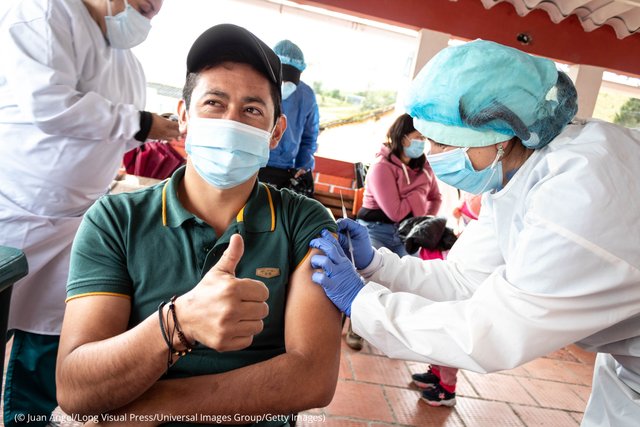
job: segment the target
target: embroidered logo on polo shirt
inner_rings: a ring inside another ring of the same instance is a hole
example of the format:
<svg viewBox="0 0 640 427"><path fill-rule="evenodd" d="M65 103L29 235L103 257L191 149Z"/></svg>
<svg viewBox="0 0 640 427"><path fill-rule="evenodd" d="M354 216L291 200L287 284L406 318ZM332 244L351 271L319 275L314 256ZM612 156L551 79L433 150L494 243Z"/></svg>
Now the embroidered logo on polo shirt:
<svg viewBox="0 0 640 427"><path fill-rule="evenodd" d="M275 277L280 275L280 269L278 268L274 268L264 267L262 268L257 268L256 271L256 276L266 278L270 278Z"/></svg>

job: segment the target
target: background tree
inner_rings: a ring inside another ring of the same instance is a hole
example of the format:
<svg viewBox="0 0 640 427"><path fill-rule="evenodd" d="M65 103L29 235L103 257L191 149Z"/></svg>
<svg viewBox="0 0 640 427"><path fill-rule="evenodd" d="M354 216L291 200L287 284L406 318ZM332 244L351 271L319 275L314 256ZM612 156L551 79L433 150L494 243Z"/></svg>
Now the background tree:
<svg viewBox="0 0 640 427"><path fill-rule="evenodd" d="M614 119L614 123L633 128L636 127L640 127L640 99L634 98L630 98L620 109L619 113L616 113Z"/></svg>

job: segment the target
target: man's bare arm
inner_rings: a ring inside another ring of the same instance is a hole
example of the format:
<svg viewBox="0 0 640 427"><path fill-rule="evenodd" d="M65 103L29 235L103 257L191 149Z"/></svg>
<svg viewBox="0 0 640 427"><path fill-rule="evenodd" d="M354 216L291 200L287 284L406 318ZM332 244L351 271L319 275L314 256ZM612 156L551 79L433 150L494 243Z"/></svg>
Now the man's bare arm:
<svg viewBox="0 0 640 427"><path fill-rule="evenodd" d="M57 363L56 376L58 399L62 409L69 413L95 414L123 405L139 396L160 378L167 366L167 347L162 337L157 316L151 316L133 329L126 331L130 312L130 300L115 296L88 296L69 301L67 305L63 325Z"/></svg>
<svg viewBox="0 0 640 427"><path fill-rule="evenodd" d="M220 374L160 381L134 403L119 410L124 413L189 415L194 414L230 415L287 414L328 405L334 394L339 370L341 325L339 312L325 295L321 288L311 281L312 268L306 257L293 274L291 278L285 315L285 331L286 353L263 362Z"/></svg>
<svg viewBox="0 0 640 427"><path fill-rule="evenodd" d="M167 368L168 349L161 332L159 316L156 312L127 332L130 310L130 300L115 296L87 296L68 301L66 309L57 361L56 378L59 404L67 413L90 414L103 413L123 406L133 401L155 384ZM188 339L192 342L196 340L219 351L239 350L251 344L253 336L262 330L262 320L268 313L268 290L262 282L248 279L236 279L234 270L243 253L243 243L240 235L235 235L220 261L210 270L196 287L176 300L176 308L181 325L189 329ZM178 337L174 337L173 348L183 349ZM164 330L173 330L172 318L168 316L169 323ZM165 306L163 319L167 319Z"/></svg>

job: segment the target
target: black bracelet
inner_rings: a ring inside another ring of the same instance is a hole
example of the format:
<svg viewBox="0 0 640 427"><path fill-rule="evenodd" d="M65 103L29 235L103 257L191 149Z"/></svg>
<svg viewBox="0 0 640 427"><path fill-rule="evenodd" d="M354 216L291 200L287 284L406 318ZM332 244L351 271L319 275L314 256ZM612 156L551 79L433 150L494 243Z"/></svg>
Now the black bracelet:
<svg viewBox="0 0 640 427"><path fill-rule="evenodd" d="M153 118L152 114L147 111L140 111L140 130L133 136L136 140L141 142L145 142L150 132L152 124Z"/></svg>
<svg viewBox="0 0 640 427"><path fill-rule="evenodd" d="M166 344L170 348L172 347L167 335L163 318L163 308L166 304L167 303L163 301L159 304L158 309L159 321L161 332Z"/></svg>
<svg viewBox="0 0 640 427"><path fill-rule="evenodd" d="M199 344L196 340L192 345L186 338L179 324L176 312L175 305L175 301L177 300L177 296L175 295L170 299L169 306L169 310L172 314L174 324L175 332L176 330L180 343L185 347L187 352L189 352Z"/></svg>
<svg viewBox="0 0 640 427"><path fill-rule="evenodd" d="M172 357L174 350L168 337L167 332L165 327L166 323L163 318L163 309L167 302L162 301L158 307L159 323L163 338L168 348L167 365L167 371L172 365Z"/></svg>
<svg viewBox="0 0 640 427"><path fill-rule="evenodd" d="M186 351L180 351L174 348L172 344L174 335L176 330L175 325L172 331L170 332L166 330L166 325L170 324L169 323L169 318L168 318L170 310L167 311L167 318L163 320L163 308L167 303L163 301L159 304L158 308L159 322L163 338L168 348L167 365L167 371L173 364L173 356L182 357L192 350Z"/></svg>

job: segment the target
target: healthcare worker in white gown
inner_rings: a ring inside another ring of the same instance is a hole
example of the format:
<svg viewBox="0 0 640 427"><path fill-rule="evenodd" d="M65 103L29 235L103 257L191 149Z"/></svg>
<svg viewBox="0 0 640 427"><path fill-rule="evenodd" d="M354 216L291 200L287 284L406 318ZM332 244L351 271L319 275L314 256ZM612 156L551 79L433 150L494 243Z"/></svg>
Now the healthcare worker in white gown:
<svg viewBox="0 0 640 427"><path fill-rule="evenodd" d="M416 128L432 142L428 160L439 179L469 193L484 193L480 218L466 229L445 260L423 261L414 257L401 258L386 249L372 250L365 228L350 220L339 221L339 242L326 232L310 244L326 253L313 257L314 279L341 310L351 316L354 331L389 356L484 372L510 369L572 343L597 353L592 392L582 422L582 426L637 426L640 422L640 132L598 121L571 123L577 110L575 87L564 73L557 72L553 62L493 43L480 40L442 50L426 65L413 82L407 108ZM348 261L346 233L351 233L355 267Z"/></svg>
<svg viewBox="0 0 640 427"><path fill-rule="evenodd" d="M29 275L14 286L8 327L14 331L13 349L6 377L5 400L5 425L15 425L31 414L31 425L45 425L47 421L34 421L35 415L47 417L55 407L55 358L63 315L70 246L84 213L94 201L106 192L121 162L123 153L149 138L170 139L179 136L177 124L144 110L146 85L142 67L129 49L145 40L150 28L150 20L162 7L162 0L2 0L0 7L0 148L0 244L21 249L27 256Z"/></svg>

